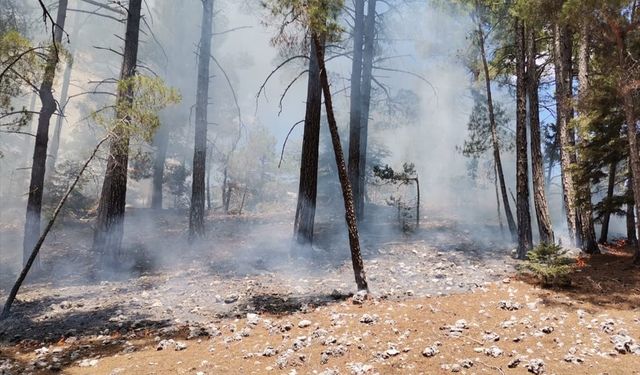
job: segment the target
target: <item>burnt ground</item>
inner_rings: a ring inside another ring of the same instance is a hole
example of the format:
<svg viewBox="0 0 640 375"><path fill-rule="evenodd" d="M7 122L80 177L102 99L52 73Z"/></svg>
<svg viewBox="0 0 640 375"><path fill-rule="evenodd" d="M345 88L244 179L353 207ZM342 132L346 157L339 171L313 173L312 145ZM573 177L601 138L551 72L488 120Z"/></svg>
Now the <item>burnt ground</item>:
<svg viewBox="0 0 640 375"><path fill-rule="evenodd" d="M184 237L185 224L179 213L131 212L122 266L108 273L96 266L89 250L91 230L86 225L66 226L49 240L43 254L43 271L23 287L10 319L0 324L0 374L45 373L55 372L93 374L183 373L192 374L243 373L322 373L329 374L372 373L428 373L439 372L488 373L525 372L540 359L550 373L632 373L639 368L638 355L620 353L612 340L631 339L627 346L631 352L640 338L639 286L638 271L628 267L629 259L624 247L611 247L607 255L589 259L587 267L576 270L572 289L546 290L525 279L508 281L514 271L511 250L491 242L484 229L460 226L443 219L429 219L409 236L393 229L391 224L367 227L362 235L366 270L374 299L359 305L352 304L353 278L343 224L335 221L318 227L318 240L313 251L304 253L290 244L290 213L234 217L213 215L208 219L210 238L189 248ZM513 301L519 309L502 309L499 301ZM159 340L172 338L182 344L163 342L165 350L157 351ZM429 346L439 352L430 358L421 354ZM297 326L303 319L312 321L309 327ZM460 318L468 328L455 328ZM519 363L513 370L506 365L515 360ZM503 337L497 342L490 332ZM630 370L613 371L612 367Z"/></svg>

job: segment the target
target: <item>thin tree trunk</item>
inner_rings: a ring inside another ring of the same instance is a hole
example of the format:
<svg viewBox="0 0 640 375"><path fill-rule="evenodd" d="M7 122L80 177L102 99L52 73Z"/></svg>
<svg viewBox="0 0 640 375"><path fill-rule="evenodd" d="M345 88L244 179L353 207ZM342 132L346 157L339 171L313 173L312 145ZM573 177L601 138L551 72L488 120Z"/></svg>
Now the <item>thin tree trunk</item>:
<svg viewBox="0 0 640 375"><path fill-rule="evenodd" d="M360 143L359 178L358 186L359 194L355 203L359 213L359 218L364 218L364 201L366 194L366 172L367 160L368 138L368 130L373 74L373 66L375 42L376 5L378 0L368 0L367 9L367 14L365 18L364 33L363 65L361 90L362 112Z"/></svg>
<svg viewBox="0 0 640 375"><path fill-rule="evenodd" d="M316 51L315 43L311 43L309 70L308 77L306 109L300 171L298 197L294 228L296 239L299 244L308 245L312 244L313 239L317 192L319 143L322 100L322 88L320 84L320 74L317 55L324 56L324 50Z"/></svg>
<svg viewBox="0 0 640 375"><path fill-rule="evenodd" d="M497 167L494 159L494 183L497 208L497 217L500 229L500 233L504 239L505 234L504 231L504 225L502 220L501 211L501 206L499 189L497 173Z"/></svg>
<svg viewBox="0 0 640 375"><path fill-rule="evenodd" d="M608 240L608 236L611 213L611 203L613 198L615 186L616 170L618 162L615 161L610 164L609 169L608 180L607 193L604 208L601 230L599 241L599 243L605 244Z"/></svg>
<svg viewBox="0 0 640 375"><path fill-rule="evenodd" d="M360 202L361 194L359 181L360 175L360 154L361 142L362 104L363 106L361 85L362 83L362 74L364 34L364 17L365 0L355 0L355 11L353 31L353 51L352 68L350 84L350 110L348 167L349 179L353 189L354 199L356 203L356 214L359 219L362 219Z"/></svg>
<svg viewBox="0 0 640 375"><path fill-rule="evenodd" d="M76 12L73 18L73 26L70 38L72 42L69 46L68 55L66 62L59 102L60 112L59 116L57 117L51 144L47 168L47 173L51 174L55 172L55 167L59 152L60 140L62 131L62 127L68 102L68 93L73 66L76 46L77 46L76 39L79 33L80 25L80 12ZM82 8L82 2L77 5Z"/></svg>
<svg viewBox="0 0 640 375"><path fill-rule="evenodd" d="M120 119L114 129L101 194L98 210L96 227L94 232L93 247L94 251L101 256L103 261L109 262L111 266L116 266L121 251L126 200L129 143L129 133L128 128L129 117L127 113L116 113L116 118ZM138 50L142 0L130 0L128 10L123 60L120 75L120 82L126 83L119 85L116 101L116 108L126 108L130 106L133 100L133 79L136 72Z"/></svg>
<svg viewBox="0 0 640 375"><path fill-rule="evenodd" d="M189 224L189 241L193 241L197 237L203 237L205 232L204 225L205 193L205 173L206 169L207 129L208 124L207 117L207 110L209 98L209 67L211 52L213 6L213 0L203 0L203 12L198 57L198 64L197 83L195 132L193 166L192 189Z"/></svg>
<svg viewBox="0 0 640 375"><path fill-rule="evenodd" d="M516 153L517 205L518 231L518 244L517 255L519 259L525 259L527 252L532 248L532 238L531 223L529 203L529 188L527 140L526 119L526 84L525 61L525 35L524 24L522 20L516 18L515 34L516 32L516 65L517 87L516 99L517 103L516 130Z"/></svg>
<svg viewBox="0 0 640 375"><path fill-rule="evenodd" d="M161 124L160 128L156 134L155 139L155 143L156 151L153 168L152 186L151 209L163 209L163 186L165 165L169 139L169 127L165 124Z"/></svg>
<svg viewBox="0 0 640 375"><path fill-rule="evenodd" d="M336 121L333 110L331 93L326 70L322 53L322 43L317 35L312 35L312 40L316 47L316 51L320 72L320 80L323 91L325 102L325 108L329 127L341 186L343 195L345 210L345 216L348 232L352 262L356 283L358 290L364 290L368 292L368 287L360 247L358 228L353 196L349 180Z"/></svg>
<svg viewBox="0 0 640 375"><path fill-rule="evenodd" d="M627 189L626 194L628 202L626 206L626 220L627 238L629 245L636 246L638 242L636 231L636 227L634 209L635 206L633 189L632 174L631 170L629 170L629 175L627 181Z"/></svg>
<svg viewBox="0 0 640 375"><path fill-rule="evenodd" d="M5 303L1 314L0 315L0 321L5 319L10 315L10 310L20 288L27 276L31 268L36 260L42 245L56 220L63 206L72 192L88 166L95 156L98 150L107 139L108 138L103 138L96 146L90 156L85 162L78 174L63 196L54 210L52 216L43 232L35 243L29 254L29 256L18 278L14 284Z"/></svg>
<svg viewBox="0 0 640 375"><path fill-rule="evenodd" d="M600 252L596 238L595 226L593 218L593 209L591 199L591 190L590 177L576 183L576 189L578 196L579 211L580 215L581 245L582 250L590 254L599 254ZM589 32L587 23L583 23L580 30L580 40L578 56L579 97L581 99L585 96L589 88ZM579 128L578 133L578 144L582 145L584 141ZM579 161L579 153L576 153L576 157Z"/></svg>
<svg viewBox="0 0 640 375"><path fill-rule="evenodd" d="M57 26L54 31L54 42L58 47L50 46L42 82L38 93L42 103L38 119L38 125L36 134L27 205L23 244L23 265L27 262L34 245L40 236L42 203L46 169L48 138L51 117L56 109L56 103L52 91L57 65L59 61L58 51L61 45L67 10L67 0L59 0L56 21ZM36 259L36 268L39 268L39 263Z"/></svg>
<svg viewBox="0 0 640 375"><path fill-rule="evenodd" d="M497 176L500 183L500 188L509 230L513 241L517 240L517 226L512 213L510 206L505 179L501 160L500 149L494 105L492 97L491 81L485 46L485 37L480 18L478 18L478 39L483 66L485 80L487 100L487 104L491 129L492 145L493 149L494 163L497 172Z"/></svg>
<svg viewBox="0 0 640 375"><path fill-rule="evenodd" d="M545 186L543 160L541 148L540 124L539 111L539 83L538 68L536 62L537 53L536 46L535 33L532 29L528 31L527 60L528 65L527 74L527 90L529 105L531 148L533 191L534 204L540 238L540 242L550 244L554 243L554 236L547 202Z"/></svg>
<svg viewBox="0 0 640 375"><path fill-rule="evenodd" d="M571 104L572 86L571 81L572 75L571 60L572 40L570 31L567 27L555 24L554 47L554 55L557 113L557 131L559 136L560 156L563 194L569 239L572 245L576 245L576 239L577 223L575 201L575 192L573 182L573 174L571 169L572 159L572 133L569 128L569 124L571 117Z"/></svg>

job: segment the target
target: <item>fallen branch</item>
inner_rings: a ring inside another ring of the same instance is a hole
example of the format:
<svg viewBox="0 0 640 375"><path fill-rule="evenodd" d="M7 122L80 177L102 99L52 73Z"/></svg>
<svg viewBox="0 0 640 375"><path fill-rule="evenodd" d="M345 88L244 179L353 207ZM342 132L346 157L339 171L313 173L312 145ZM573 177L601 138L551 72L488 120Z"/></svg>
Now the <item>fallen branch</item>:
<svg viewBox="0 0 640 375"><path fill-rule="evenodd" d="M53 225L63 206L71 193L74 189L86 169L95 156L101 145L110 137L108 136L102 139L96 146L90 156L85 162L75 179L59 202L52 216L40 237L34 247L29 257L18 278L13 286L0 315L0 322L9 316L11 307L21 286L37 256L42 245Z"/></svg>

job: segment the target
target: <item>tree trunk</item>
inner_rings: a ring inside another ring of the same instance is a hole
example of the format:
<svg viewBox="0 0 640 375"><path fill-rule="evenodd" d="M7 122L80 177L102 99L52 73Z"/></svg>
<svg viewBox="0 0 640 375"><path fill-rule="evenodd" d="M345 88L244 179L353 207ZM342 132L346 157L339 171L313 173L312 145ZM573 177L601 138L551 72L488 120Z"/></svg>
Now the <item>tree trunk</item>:
<svg viewBox="0 0 640 375"><path fill-rule="evenodd" d="M480 20L478 23L478 39L483 66L485 80L487 100L487 105L491 130L492 143L495 169L497 173L497 177L500 183L500 189L508 226L512 240L515 242L517 238L517 227L510 206L507 190L501 159L500 150L494 105L492 97L491 81L485 46L485 37Z"/></svg>
<svg viewBox="0 0 640 375"><path fill-rule="evenodd" d="M623 92L623 95L625 118L627 125L627 134L629 145L629 161L631 168L631 174L632 188L635 205L635 217L640 218L640 194L640 154L638 153L637 132L637 122L635 114L633 98L632 98L630 93ZM640 243L636 238L635 245L635 253L633 261L634 264L640 264ZM640 220L635 220L636 230L633 232L640 233Z"/></svg>
<svg viewBox="0 0 640 375"><path fill-rule="evenodd" d="M112 139L110 143L110 150L98 208L96 228L94 233L93 246L94 251L101 256L105 262L109 262L111 266L116 266L121 251L126 200L129 141L129 132L127 128L129 117L127 113L116 113L116 118L120 119L113 130ZM126 108L130 106L133 100L133 89L131 80L136 72L138 50L142 0L130 0L128 10L123 60L120 75L120 82L127 83L119 85L116 101L116 108Z"/></svg>
<svg viewBox="0 0 640 375"><path fill-rule="evenodd" d="M353 191L354 199L356 203L356 214L359 219L362 219L360 201L361 196L360 185L360 158L361 140L362 106L363 105L361 83L362 85L362 75L364 32L364 0L355 0L355 11L353 31L353 51L352 68L350 84L350 108L349 141L348 168L349 178Z"/></svg>
<svg viewBox="0 0 640 375"><path fill-rule="evenodd" d="M626 220L627 238L629 245L636 246L638 242L636 231L634 208L635 206L633 189L632 174L630 169L629 174L627 181L627 190L626 194L628 203L626 209Z"/></svg>
<svg viewBox="0 0 640 375"><path fill-rule="evenodd" d="M151 208L153 209L163 209L163 185L165 165L169 139L169 129L167 125L163 123L156 134L154 142L155 144L156 150L153 168Z"/></svg>
<svg viewBox="0 0 640 375"><path fill-rule="evenodd" d="M59 151L60 141L63 123L68 102L68 92L70 84L70 80L73 67L76 45L77 47L76 39L79 33L80 25L80 12L76 12L73 18L73 26L70 38L72 42L69 46L68 55L66 62L59 102L60 111L60 115L57 117L51 144L47 168L47 173L54 173ZM77 5L82 9L82 2Z"/></svg>
<svg viewBox="0 0 640 375"><path fill-rule="evenodd" d="M572 37L568 27L555 24L554 47L554 58L557 112L557 131L559 136L560 156L563 194L569 239L572 245L576 245L576 239L577 223L575 201L575 192L573 182L573 174L571 169L572 159L572 131L568 128L572 114L571 106L572 92L572 68L571 63Z"/></svg>
<svg viewBox="0 0 640 375"><path fill-rule="evenodd" d="M505 234L504 231L504 227L501 214L501 205L499 189L497 171L497 167L494 159L494 181L495 193L497 208L497 217L501 234L504 239Z"/></svg>
<svg viewBox="0 0 640 375"><path fill-rule="evenodd" d="M537 52L536 47L535 32L529 29L528 34L527 57L527 90L529 106L531 145L532 172L534 203L540 238L541 243L554 244L554 235L547 202L544 177L544 173L543 158L541 149L541 145L539 109L539 83L538 68L536 62Z"/></svg>
<svg viewBox="0 0 640 375"><path fill-rule="evenodd" d="M327 73L322 52L322 44L318 35L311 35L316 48L316 54L320 71L320 80L325 100L325 108L329 127L341 186L343 195L345 210L345 216L348 232L352 262L356 284L359 291L364 290L368 292L368 287L360 247L357 221L354 204L354 199L349 180L336 121L333 110L330 87L328 80Z"/></svg>
<svg viewBox="0 0 640 375"><path fill-rule="evenodd" d="M199 45L197 83L195 134L193 163L192 192L190 208L189 231L189 240L192 241L197 237L204 236L205 181L207 138L207 129L208 125L207 116L207 110L209 98L209 64L211 57L212 21L213 13L213 0L203 0L203 11L200 41Z"/></svg>
<svg viewBox="0 0 640 375"><path fill-rule="evenodd" d="M517 205L518 231L518 244L517 255L519 259L525 259L527 252L532 248L532 237L529 201L528 151L526 121L526 86L525 53L525 37L524 24L522 20L516 18L515 34L516 32L516 67L517 85L516 100L517 104L516 129L516 151Z"/></svg>
<svg viewBox="0 0 640 375"><path fill-rule="evenodd" d="M608 235L610 219L611 215L611 202L613 198L615 186L616 171L617 165L617 161L615 161L610 164L608 178L608 182L606 200L606 204L604 205L604 209L601 230L600 237L598 242L603 244L607 243L608 239Z"/></svg>
<svg viewBox="0 0 640 375"><path fill-rule="evenodd" d="M40 235L42 203L47 156L48 137L51 117L56 109L56 103L52 91L57 65L59 60L58 51L61 45L67 10L67 0L59 0L56 21L57 26L54 31L54 42L58 47L50 46L42 82L38 92L42 105L39 115L32 164L24 231L23 248L23 265L26 263L34 246ZM39 263L36 258L35 268L39 268Z"/></svg>
<svg viewBox="0 0 640 375"><path fill-rule="evenodd" d="M317 51L314 43L312 41L311 46L308 79L306 109L300 171L298 198L294 227L297 243L304 245L310 245L313 241L314 223L316 204L318 172L318 162L322 97L322 88L320 84L320 74L317 55L324 56L324 49Z"/></svg>
<svg viewBox="0 0 640 375"><path fill-rule="evenodd" d="M359 207L359 217L364 219L364 199L366 195L366 173L368 140L368 129L373 73L373 64L375 43L375 26L376 8L377 0L368 0L367 13L365 18L364 33L363 66L361 91L362 109L360 144L359 177L359 196L357 196L356 207Z"/></svg>
<svg viewBox="0 0 640 375"><path fill-rule="evenodd" d="M581 247L583 251L589 254L596 254L600 253L596 238L595 226L593 218L593 209L591 199L591 190L590 177L576 183L576 189L578 196L578 200L581 228L580 226ZM580 41L578 57L579 99L582 99L589 89L589 36L588 27L585 22L581 27L580 34ZM578 144L582 146L584 142L580 129L578 129ZM577 152L576 159L580 156Z"/></svg>

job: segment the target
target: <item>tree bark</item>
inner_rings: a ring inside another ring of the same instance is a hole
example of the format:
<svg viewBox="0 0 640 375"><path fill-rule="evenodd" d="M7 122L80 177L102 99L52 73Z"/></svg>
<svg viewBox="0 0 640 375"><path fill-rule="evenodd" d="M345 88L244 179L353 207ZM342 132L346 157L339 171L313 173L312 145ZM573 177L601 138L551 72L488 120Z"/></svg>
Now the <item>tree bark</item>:
<svg viewBox="0 0 640 375"><path fill-rule="evenodd" d="M570 120L572 116L571 104L572 94L572 68L571 64L572 50L572 38L571 33L568 27L556 24L554 36L554 58L557 112L557 130L559 137L561 172L563 194L569 239L572 245L576 244L577 223L575 201L575 192L573 182L573 174L571 169L572 159L572 136L573 132L569 129Z"/></svg>
<svg viewBox="0 0 640 375"><path fill-rule="evenodd" d="M578 196L579 211L580 217L581 229L581 247L583 251L589 254L596 254L600 253L596 238L595 226L593 218L593 209L591 199L591 189L590 178L586 178L581 181L576 182L576 189ZM580 31L580 39L578 55L579 98L581 101L588 91L589 87L589 33L587 23L582 23ZM579 129L578 133L578 144L582 145L584 142ZM576 157L579 161L579 153L576 153Z"/></svg>
<svg viewBox="0 0 640 375"><path fill-rule="evenodd" d="M483 67L485 80L487 100L487 106L489 114L494 161L495 168L497 173L497 177L500 183L500 190L505 211L508 227L513 241L517 241L517 226L511 210L501 159L500 148L494 105L492 96L491 81L490 77L489 66L486 55L485 40L484 32L479 16L478 18L478 39Z"/></svg>
<svg viewBox="0 0 640 375"><path fill-rule="evenodd" d="M48 140L49 134L50 120L56 109L56 103L52 91L57 65L59 61L58 51L61 45L67 10L67 0L59 0L56 21L57 26L54 31L54 42L56 46L50 46L44 74L38 93L42 104L38 119L38 125L36 133L28 196L23 244L23 265L27 262L34 246L40 235L42 202L46 169ZM36 268L39 268L39 263L36 258Z"/></svg>
<svg viewBox="0 0 640 375"><path fill-rule="evenodd" d="M349 180L336 121L333 110L331 93L326 70L322 53L322 44L318 35L312 35L312 40L316 47L316 54L320 71L320 80L323 91L325 102L325 108L329 127L341 186L343 195L345 210L345 216L348 232L352 262L357 288L368 292L368 286L361 253L357 221L354 204L354 199Z"/></svg>
<svg viewBox="0 0 640 375"><path fill-rule="evenodd" d="M359 196L357 196L356 207L359 207L360 218L364 218L364 199L366 195L366 173L368 140L368 130L373 74L373 64L375 44L375 26L376 8L377 0L368 0L367 9L367 14L365 18L364 33L363 66L361 91L362 107L362 113L360 141L359 180Z"/></svg>
<svg viewBox="0 0 640 375"><path fill-rule="evenodd" d="M113 130L106 170L101 192L101 196L98 208L96 228L94 232L93 247L94 251L102 257L103 262L110 263L110 266L116 266L121 251L126 200L128 161L129 144L130 138L128 128L129 117L127 113L115 113L118 121ZM130 0L128 9L123 60L120 73L120 81L128 84L119 84L116 101L116 107L120 109L129 107L133 101L133 89L131 81L136 72L138 50L142 0Z"/></svg>
<svg viewBox="0 0 640 375"><path fill-rule="evenodd" d="M320 74L318 62L318 54L324 59L324 49L317 51L313 41L310 47L310 58L308 78L306 110L304 125L304 130L300 170L300 174L297 207L294 225L294 232L298 243L304 245L311 245L313 241L314 225L317 193L319 145L322 99L322 88L320 82Z"/></svg>
<svg viewBox="0 0 640 375"><path fill-rule="evenodd" d="M360 187L360 166L361 132L362 134L361 124L363 119L362 110L362 81L364 30L364 0L355 0L355 10L353 32L353 51L352 68L350 84L350 111L349 136L348 172L351 185L353 189L354 198L356 202L356 214L359 219L362 219L360 201L361 194Z"/></svg>
<svg viewBox="0 0 640 375"><path fill-rule="evenodd" d="M598 242L603 244L607 243L608 239L609 225L610 221L611 213L610 205L613 198L615 186L616 170L618 162L614 160L609 167L608 182L606 199L606 203L604 209L600 237Z"/></svg>
<svg viewBox="0 0 640 375"><path fill-rule="evenodd" d="M638 242L636 231L634 208L635 206L633 189L632 174L630 169L629 174L627 181L627 189L626 193L628 202L626 209L626 220L627 238L629 245L636 246Z"/></svg>
<svg viewBox="0 0 640 375"><path fill-rule="evenodd" d="M161 210L163 207L163 186L165 165L169 139L169 129L167 124L162 123L156 134L154 141L156 150L155 151L155 156L153 168L152 187L151 208Z"/></svg>
<svg viewBox="0 0 640 375"><path fill-rule="evenodd" d="M638 153L637 130L637 122L633 100L629 93L623 92L624 109L627 126L627 134L629 145L629 160L631 168L631 174L632 188L635 205L635 226L635 233L640 233L640 220L636 220L640 217L640 193L640 154ZM640 242L636 240L635 243L635 252L633 260L633 264L640 264Z"/></svg>
<svg viewBox="0 0 640 375"><path fill-rule="evenodd" d="M213 0L203 0L203 11L200 41L199 45L197 83L195 132L193 166L192 191L190 208L189 231L189 240L192 241L197 237L203 237L205 232L204 225L205 193L205 173L206 169L207 129L208 124L207 117L207 110L209 98L209 66L211 51L213 4Z"/></svg>
<svg viewBox="0 0 640 375"><path fill-rule="evenodd" d="M517 104L516 127L516 165L517 193L518 242L517 257L525 260L527 252L532 248L532 238L529 202L528 151L526 121L526 80L525 57L525 35L524 24L522 20L516 19L515 31L516 35L516 69L517 85L516 100Z"/></svg>
<svg viewBox="0 0 640 375"><path fill-rule="evenodd" d="M527 91L529 106L529 120L531 140L531 156L534 203L540 238L541 243L554 244L554 236L546 195L544 173L543 159L541 147L539 108L539 81L538 68L536 62L537 55L535 33L532 29L527 32L528 39L527 50Z"/></svg>

